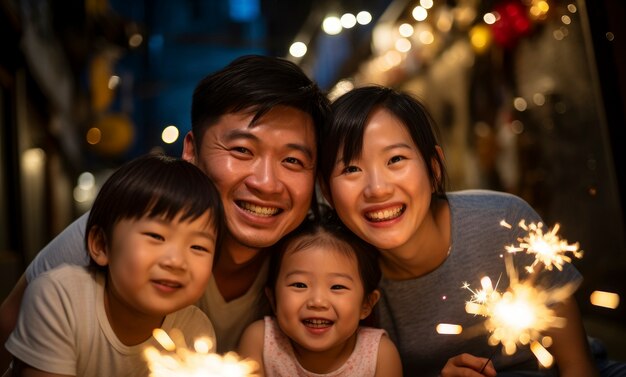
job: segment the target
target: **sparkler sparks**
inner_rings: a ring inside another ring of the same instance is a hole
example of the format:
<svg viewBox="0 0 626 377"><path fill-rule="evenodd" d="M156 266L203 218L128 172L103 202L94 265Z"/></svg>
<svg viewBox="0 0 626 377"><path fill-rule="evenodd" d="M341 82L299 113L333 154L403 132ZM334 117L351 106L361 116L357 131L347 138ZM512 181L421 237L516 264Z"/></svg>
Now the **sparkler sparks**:
<svg viewBox="0 0 626 377"><path fill-rule="evenodd" d="M546 270L552 270L553 266L559 270L563 270L563 264L567 262L571 262L571 258L566 253L570 253L577 258L582 258L583 252L579 247L579 243L570 244L565 240L560 238L557 234L560 227L558 223L550 230L544 234L543 229L543 223L531 223L527 225L523 219L517 225L528 232L526 236L518 239L519 245L504 246L509 253L514 253L524 251L529 254L535 254L535 260L530 266L526 266L526 270L531 273L538 264L543 264ZM510 229L512 227L503 220L500 224Z"/></svg>
<svg viewBox="0 0 626 377"><path fill-rule="evenodd" d="M197 339L194 344L194 351L187 348L181 332L175 329L170 333L171 337L162 329L154 329L153 336L163 346L166 352L162 353L154 347L149 347L143 351L150 370L150 377L254 377L258 367L256 362L248 360L242 360L235 352L230 352L222 356L209 352L213 346L211 340L206 338Z"/></svg>
<svg viewBox="0 0 626 377"><path fill-rule="evenodd" d="M510 257L505 259L510 285L506 292L501 293L494 289L489 277L483 277L481 281L482 289L472 290L467 282L461 287L473 293L466 305L466 312L487 317L485 324L486 329L490 332L488 343L493 346L502 344L505 355L511 355L516 352L518 345L524 345L531 344L533 351L537 357L541 357L540 362L551 364L550 358L544 355L550 353L538 343L543 340L542 332L551 328L557 328L565 326L565 319L557 316L554 310L550 306L555 303L563 301L574 292L574 284L548 290L541 290L534 287L530 281L520 282ZM551 339L545 339L548 343Z"/></svg>

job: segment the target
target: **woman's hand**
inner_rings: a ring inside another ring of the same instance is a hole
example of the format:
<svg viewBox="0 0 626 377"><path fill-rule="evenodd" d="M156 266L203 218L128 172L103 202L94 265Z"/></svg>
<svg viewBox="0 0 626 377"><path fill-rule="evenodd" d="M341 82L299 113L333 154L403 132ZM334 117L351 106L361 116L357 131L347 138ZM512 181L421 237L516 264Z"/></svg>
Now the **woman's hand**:
<svg viewBox="0 0 626 377"><path fill-rule="evenodd" d="M492 362L486 358L477 357L467 353L463 353L449 359L440 373L441 377L496 377L496 372Z"/></svg>

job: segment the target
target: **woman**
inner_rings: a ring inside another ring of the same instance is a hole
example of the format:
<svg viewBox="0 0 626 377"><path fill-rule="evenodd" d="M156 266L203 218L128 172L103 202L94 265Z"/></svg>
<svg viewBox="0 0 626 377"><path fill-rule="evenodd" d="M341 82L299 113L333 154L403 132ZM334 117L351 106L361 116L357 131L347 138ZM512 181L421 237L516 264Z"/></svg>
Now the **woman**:
<svg viewBox="0 0 626 377"><path fill-rule="evenodd" d="M461 289L463 283L478 287L481 277L489 276L501 292L510 284L502 257L506 245L516 244L527 232L516 225L523 219L527 223L542 221L536 212L521 199L509 194L479 190L446 193L443 153L437 141L435 127L423 105L410 96L387 88L371 86L352 90L333 102L334 118L325 129L320 145L324 145L320 166L321 187L326 197L346 225L360 237L381 250L380 262L383 273L381 284L382 296L378 309L381 326L386 329L398 347L402 358L405 375L484 376L503 375L505 371L532 371L543 376L527 346L508 357L487 344L487 335L482 324L485 318L465 313L465 304L470 298L469 291ZM570 297L555 307L557 315L566 319L566 327L553 329L543 335L551 335L554 343L548 350L553 354L561 376L596 376L575 301ZM538 271L532 275L535 283L545 288L580 285L581 275L568 263L562 270ZM460 324L464 331L459 335L442 335L435 332L439 323ZM528 255L514 255L514 261L522 279L526 278L523 267L533 264ZM502 219L513 225L510 229L499 225Z"/></svg>

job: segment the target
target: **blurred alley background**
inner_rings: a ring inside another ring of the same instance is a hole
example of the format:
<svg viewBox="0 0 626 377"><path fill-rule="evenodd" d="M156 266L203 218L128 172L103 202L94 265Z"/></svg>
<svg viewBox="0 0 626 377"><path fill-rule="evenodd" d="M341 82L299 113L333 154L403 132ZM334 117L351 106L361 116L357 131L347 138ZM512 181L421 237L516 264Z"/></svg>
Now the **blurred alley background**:
<svg viewBox="0 0 626 377"><path fill-rule="evenodd" d="M588 333L606 342L611 356L626 361L626 249L625 232L626 172L624 152L626 117L626 4L618 0L65 0L0 0L0 296L2 300L38 251L76 217L88 210L101 184L118 165L153 149L180 156L183 137L190 129L191 96L197 81L241 55L258 54L286 57L295 62L333 98L355 86L374 82L409 91L425 101L442 131L452 189L485 188L511 192L524 198L542 215L548 226L560 223L560 234L570 242L578 242L586 254L574 263L586 280L577 294ZM591 302L593 292L606 292L623 301Z"/></svg>

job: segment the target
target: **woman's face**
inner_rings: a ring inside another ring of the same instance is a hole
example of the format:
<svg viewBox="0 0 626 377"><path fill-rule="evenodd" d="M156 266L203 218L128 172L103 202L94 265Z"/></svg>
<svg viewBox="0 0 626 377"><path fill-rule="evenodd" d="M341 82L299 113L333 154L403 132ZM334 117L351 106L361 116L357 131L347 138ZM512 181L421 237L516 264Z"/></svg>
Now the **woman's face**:
<svg viewBox="0 0 626 377"><path fill-rule="evenodd" d="M337 155L337 163L331 175L328 187L332 202L339 216L348 227L360 237L380 249L393 251L411 243L417 237L418 231L424 220L429 215L432 187L422 155L412 140L405 126L394 116L383 107L372 112L363 136L362 156L346 165L343 164L341 155Z"/></svg>

